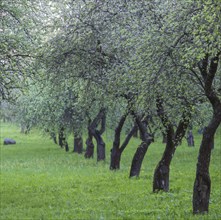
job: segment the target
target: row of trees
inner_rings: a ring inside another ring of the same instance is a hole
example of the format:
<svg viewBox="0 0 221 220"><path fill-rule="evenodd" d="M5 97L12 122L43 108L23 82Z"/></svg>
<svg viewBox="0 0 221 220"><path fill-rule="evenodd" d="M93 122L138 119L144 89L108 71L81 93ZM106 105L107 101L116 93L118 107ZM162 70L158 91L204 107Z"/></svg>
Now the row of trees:
<svg viewBox="0 0 221 220"><path fill-rule="evenodd" d="M76 152L81 152L82 142L82 134L87 131L88 137L86 142L87 148L85 154L86 159L93 157L94 149L93 137L97 142L97 161L105 160L105 145L102 135L105 130L106 125L111 129L115 128L115 132L111 154L110 170L120 169L120 158L130 139L136 131L140 130L141 142L134 156L131 168L130 176L138 176L142 161L149 146L153 141L157 134L162 133L166 138L166 144L164 153L155 170L153 185L153 191L163 190L169 191L169 178L170 164L176 149L184 136L189 125L203 121L208 123L204 132L200 148L193 192L193 213L199 213L208 212L211 183L209 172L210 157L214 135L221 122L221 79L220 62L221 50L220 25L221 19L220 15L221 5L219 0L184 1L178 0L165 2L160 0L146 1L125 1L121 0L107 1L87 0L67 1L32 1L32 6L28 0L19 3L3 1L1 8L1 15L4 20L1 30L3 42L0 60L2 64L1 83L1 100L9 100L19 94L16 104L18 118L28 127L36 125L52 133L59 133L62 140L61 144L66 145L65 135L74 133ZM120 141L123 125L129 131L124 141ZM206 107L207 113L201 113ZM206 120L206 114L210 119Z"/></svg>

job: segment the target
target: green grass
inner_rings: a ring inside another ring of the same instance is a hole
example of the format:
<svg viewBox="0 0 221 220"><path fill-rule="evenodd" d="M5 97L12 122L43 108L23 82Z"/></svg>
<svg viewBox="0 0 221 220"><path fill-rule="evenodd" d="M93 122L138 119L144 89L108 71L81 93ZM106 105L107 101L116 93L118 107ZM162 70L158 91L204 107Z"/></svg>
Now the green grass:
<svg viewBox="0 0 221 220"><path fill-rule="evenodd" d="M33 131L28 135L20 134L19 128L14 125L1 123L0 141L3 142L3 138L8 137L14 138L18 144L9 146L0 145L1 161L0 197L1 203L0 215L2 220L13 219L128 219L221 219L221 130L217 133L215 141L215 148L212 154L210 170L212 183L212 187L209 214L201 216L193 216L191 199L197 158L201 135L195 135L196 147L192 148L186 146L186 140L183 141L183 145L178 148L171 164L170 187L170 192L152 193L152 182L154 169L164 150L164 145L161 144L160 140L151 145L145 158L139 178L130 179L128 178L132 157L139 143L139 139L133 139L128 147L122 156L121 168L118 172L113 172L109 170L110 149L112 144L112 140L107 134L105 135L107 147L107 159L105 162L97 163L96 158L88 160L84 159L83 155L78 155L71 152L67 153L51 142L53 141L46 137L42 137L39 131ZM72 141L70 137L69 141L70 147Z"/></svg>

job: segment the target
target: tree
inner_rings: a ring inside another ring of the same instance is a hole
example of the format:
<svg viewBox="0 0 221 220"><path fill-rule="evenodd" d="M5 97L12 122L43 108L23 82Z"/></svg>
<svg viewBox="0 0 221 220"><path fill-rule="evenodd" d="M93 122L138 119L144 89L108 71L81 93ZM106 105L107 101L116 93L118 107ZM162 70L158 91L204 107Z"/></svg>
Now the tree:
<svg viewBox="0 0 221 220"><path fill-rule="evenodd" d="M137 178L139 175L140 171L143 160L150 144L154 141L154 134L151 133L147 131L147 126L149 122L150 124L150 120L148 120L150 116L149 115L147 116L141 121L140 116L139 117L136 113L132 112L132 113L135 118L135 119L140 131L142 143L140 145L137 149L134 155L132 162L129 176L132 177L136 176Z"/></svg>
<svg viewBox="0 0 221 220"><path fill-rule="evenodd" d="M164 109L163 104L163 100L159 97L156 102L157 104L157 111L158 115L160 118L164 127L165 127L166 139L166 146L163 155L156 168L154 174L153 187L153 191L155 192L159 190L169 191L169 180L170 164L174 155L175 151L177 147L180 143L185 134L191 119L191 111L189 105L189 103L185 102L186 106L183 111L182 117L181 118L177 126L176 131L174 129L174 122L171 122L168 117L167 114Z"/></svg>
<svg viewBox="0 0 221 220"><path fill-rule="evenodd" d="M0 80L0 100L15 101L18 96L21 95L21 91L23 91L25 86L24 82L27 77L31 77L33 72L33 67L32 65L36 57L36 51L38 46L41 45L41 37L40 33L43 33L38 28L42 23L42 19L45 15L45 12L38 1L33 1L25 0L20 2L12 0L13 1L8 1L2 0L0 6L0 10L1 24L0 28L1 42L0 51L1 49L0 60L1 67ZM46 2L45 4L45 9L48 9Z"/></svg>
<svg viewBox="0 0 221 220"><path fill-rule="evenodd" d="M171 11L169 18L170 25L167 26L165 30L168 34L172 29L179 37L179 42L172 48L170 57L175 61L177 66L181 66L187 70L186 72L191 80L192 79L197 82L195 88L197 87L207 99L213 108L213 114L205 132L204 133L200 148L198 159L195 183L194 182L193 199L193 213L201 213L208 212L211 183L209 173L209 169L211 150L211 143L214 137L214 135L221 122L220 120L221 116L220 105L220 96L219 85L214 82L219 82L220 78L218 69L221 49L220 28L220 5L219 1L214 1L210 2L204 1L199 2L191 1L187 3L177 5L174 11ZM181 10L180 6L185 6L186 10ZM177 14L179 8L180 12L179 20ZM193 93L192 97L197 97L197 93ZM171 26L177 23L177 26Z"/></svg>
<svg viewBox="0 0 221 220"><path fill-rule="evenodd" d="M128 115L128 113L122 115L115 130L115 134L113 144L113 146L111 150L110 170L115 170L120 169L120 166L121 156L123 152L127 146L131 138L138 129L138 127L136 123L134 125L128 133L123 143L121 145L120 142L121 137L120 139L122 129L126 119Z"/></svg>

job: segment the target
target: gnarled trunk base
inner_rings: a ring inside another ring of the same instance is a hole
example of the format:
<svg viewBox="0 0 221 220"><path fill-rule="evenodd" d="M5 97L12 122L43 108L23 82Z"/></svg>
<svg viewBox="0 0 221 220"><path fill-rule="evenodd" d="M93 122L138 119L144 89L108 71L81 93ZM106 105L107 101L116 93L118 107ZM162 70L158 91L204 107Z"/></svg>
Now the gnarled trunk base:
<svg viewBox="0 0 221 220"><path fill-rule="evenodd" d="M86 147L87 145L86 150L84 157L88 159L91 158L93 158L94 152L94 145L91 138L88 138L86 142Z"/></svg>
<svg viewBox="0 0 221 220"><path fill-rule="evenodd" d="M166 165L162 163L159 163L159 164L156 169L154 173L153 188L153 192L158 192L160 190L166 191L166 193L169 189L169 166Z"/></svg>
<svg viewBox="0 0 221 220"><path fill-rule="evenodd" d="M209 208L209 203L211 186L211 182L210 177L208 173L204 173L204 174L197 173L196 178L194 183L193 202L193 212L194 214L201 213L207 213Z"/></svg>
<svg viewBox="0 0 221 220"><path fill-rule="evenodd" d="M80 137L78 136L74 136L74 148L73 152L80 154L82 154L83 150L83 140L81 136Z"/></svg>
<svg viewBox="0 0 221 220"><path fill-rule="evenodd" d="M134 176L138 177L140 173L141 166L145 155L149 146L147 143L143 142L142 142L140 146L137 149L132 161L132 163L129 177L134 177Z"/></svg>
<svg viewBox="0 0 221 220"><path fill-rule="evenodd" d="M110 166L110 170L115 170L120 169L120 167L121 153L120 149L114 148L112 148L111 153L111 159Z"/></svg>
<svg viewBox="0 0 221 220"><path fill-rule="evenodd" d="M94 136L97 142L97 161L105 160L105 144L101 136L99 131L97 130L95 130L95 132Z"/></svg>

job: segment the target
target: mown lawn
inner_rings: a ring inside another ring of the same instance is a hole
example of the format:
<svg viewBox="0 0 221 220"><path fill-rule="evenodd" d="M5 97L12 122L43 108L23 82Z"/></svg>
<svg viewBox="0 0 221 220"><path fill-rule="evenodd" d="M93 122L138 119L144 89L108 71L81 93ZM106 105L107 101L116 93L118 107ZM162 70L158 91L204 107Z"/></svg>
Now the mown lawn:
<svg viewBox="0 0 221 220"><path fill-rule="evenodd" d="M201 216L192 216L192 191L195 174L196 163L200 140L201 136L196 134L195 137L196 147L187 147L185 139L182 145L177 150L171 166L170 185L170 191L167 193L152 193L152 186L153 172L156 165L162 154L164 147L159 140L151 145L144 160L141 173L140 178L129 179L128 177L132 158L136 148L140 142L137 138L132 140L122 156L121 168L118 172L113 172L109 170L110 149L112 144L110 135L104 134L107 146L107 158L105 162L97 163L96 158L88 160L84 159L83 155L73 154L71 151L67 153L54 144L48 137L44 137L36 130L27 135L20 134L20 129L14 125L1 123L0 138L1 143L0 148L1 157L0 196L1 204L0 215L2 220L11 219L130 219L221 219L221 128L217 134L215 141L215 149L213 150L210 169L212 184L212 188L209 214ZM6 136L13 138L17 141L17 145L6 146L2 145L3 140ZM74 141L70 137L69 142L70 147L73 148L71 142Z"/></svg>

